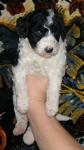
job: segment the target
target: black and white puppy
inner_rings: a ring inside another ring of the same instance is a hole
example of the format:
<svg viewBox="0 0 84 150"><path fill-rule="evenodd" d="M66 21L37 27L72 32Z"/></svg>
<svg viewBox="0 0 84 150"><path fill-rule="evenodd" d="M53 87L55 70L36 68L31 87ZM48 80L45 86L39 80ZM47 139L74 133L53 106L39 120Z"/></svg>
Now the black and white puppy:
<svg viewBox="0 0 84 150"><path fill-rule="evenodd" d="M14 84L13 88L14 96L13 94L14 108L15 112L17 121L16 125L13 131L14 135L18 135L23 133L25 132L23 139L26 144L32 144L34 140L33 135L30 128L26 129L28 120L26 114L28 111L29 105L28 100L29 102L28 95L26 81L26 76L27 74L31 74L39 77L42 76L47 76L49 79L49 83L47 91L46 107L46 111L49 117L55 116L58 111L58 108L60 92L62 77L64 76L65 72L66 57L65 40L64 23L62 17L55 11L57 10L47 9L43 9L41 10L34 11L23 17L20 17L17 21L16 29L19 36L19 42L18 49L19 57L17 66L13 67L13 80Z"/></svg>

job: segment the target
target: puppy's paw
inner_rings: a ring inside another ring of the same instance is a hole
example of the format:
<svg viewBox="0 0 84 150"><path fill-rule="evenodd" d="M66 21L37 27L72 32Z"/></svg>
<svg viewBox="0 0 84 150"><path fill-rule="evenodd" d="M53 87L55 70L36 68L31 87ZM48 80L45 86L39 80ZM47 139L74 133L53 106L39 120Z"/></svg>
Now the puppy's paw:
<svg viewBox="0 0 84 150"><path fill-rule="evenodd" d="M32 132L30 128L30 126L24 135L23 138L24 143L28 145L29 145L33 144L34 140L34 137Z"/></svg>
<svg viewBox="0 0 84 150"><path fill-rule="evenodd" d="M27 125L27 124L22 123L24 122L18 122L20 123L16 123L16 125L13 131L13 134L16 136L23 134L25 132Z"/></svg>
<svg viewBox="0 0 84 150"><path fill-rule="evenodd" d="M54 107L53 107L47 103L46 104L46 112L49 117L51 117L55 116L58 111L58 108Z"/></svg>

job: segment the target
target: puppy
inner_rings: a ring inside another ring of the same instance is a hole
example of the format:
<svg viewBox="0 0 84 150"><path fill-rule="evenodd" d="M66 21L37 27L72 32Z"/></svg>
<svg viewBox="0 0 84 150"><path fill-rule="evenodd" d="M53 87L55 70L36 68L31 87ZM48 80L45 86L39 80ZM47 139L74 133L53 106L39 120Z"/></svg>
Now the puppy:
<svg viewBox="0 0 84 150"><path fill-rule="evenodd" d="M17 21L16 30L19 36L18 52L19 56L17 65L12 68L13 72L13 80L14 84L13 89L13 100L15 113L17 122L15 127L13 131L14 135L18 135L24 133L23 138L24 143L28 144L32 144L34 142L34 138L30 127L27 128L28 119L26 115L28 111L29 105L28 101L29 101L27 86L26 81L26 76L27 74L31 74L39 77L41 76L45 76L49 78L49 83L47 91L46 107L46 111L47 115L51 117L55 115L58 111L59 100L62 77L63 77L65 73L66 55L66 51L65 46L66 46L65 42L65 38L64 23L62 17L55 11L57 10L47 9L42 9L40 10L34 11L23 17L20 17Z"/></svg>

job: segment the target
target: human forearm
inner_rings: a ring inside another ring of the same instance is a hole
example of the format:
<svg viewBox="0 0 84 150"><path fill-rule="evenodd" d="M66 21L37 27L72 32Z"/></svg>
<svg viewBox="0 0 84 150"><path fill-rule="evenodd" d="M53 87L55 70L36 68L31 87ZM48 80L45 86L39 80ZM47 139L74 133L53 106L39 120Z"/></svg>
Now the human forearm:
<svg viewBox="0 0 84 150"><path fill-rule="evenodd" d="M45 109L45 105L39 101L40 102L36 101L33 102L31 101L32 104L30 104L30 108L28 114L29 119L31 127L35 137L35 139L40 149L41 150L47 150L45 149L52 150L84 150L68 133L60 124L56 119L57 118L49 118L46 114Z"/></svg>
<svg viewBox="0 0 84 150"><path fill-rule="evenodd" d="M44 105L40 107L40 104L36 104L36 107L34 103L34 107L30 110L28 115L31 128L32 128L33 133L35 137L35 139L40 149L40 150L44 150L49 149L47 150L52 150L56 149L54 147L55 143L54 138L54 134L52 134L51 128L52 124L51 126L51 121L49 121L54 119L48 119L45 114L45 113L44 109L45 111ZM52 142L52 138L53 140L53 145ZM39 113L38 111L39 109Z"/></svg>

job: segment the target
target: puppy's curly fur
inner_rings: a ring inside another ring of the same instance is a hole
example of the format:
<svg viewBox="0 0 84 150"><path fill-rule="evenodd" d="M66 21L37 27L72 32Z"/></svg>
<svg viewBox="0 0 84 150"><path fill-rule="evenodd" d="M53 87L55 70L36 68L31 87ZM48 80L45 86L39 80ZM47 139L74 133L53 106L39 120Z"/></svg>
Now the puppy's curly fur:
<svg viewBox="0 0 84 150"><path fill-rule="evenodd" d="M29 103L28 104L29 99L27 89L26 80L26 76L27 74L31 74L37 76L47 76L49 79L49 85L47 90L46 109L47 114L51 117L55 115L58 111L59 100L62 77L63 77L65 73L66 55L65 43L64 38L65 40L64 23L62 17L54 10L48 9L44 9L46 10L40 10L32 12L26 16L18 19L16 27L16 29L20 38L19 39L18 50L19 56L18 63L17 65L13 67L13 80L14 84L13 89L13 93L14 108L16 116L17 122L15 127L13 131L14 135L18 135L23 133L25 132L23 139L26 144L30 144L33 143L34 139L30 126L26 131L28 119L26 115L27 111L28 113Z"/></svg>

